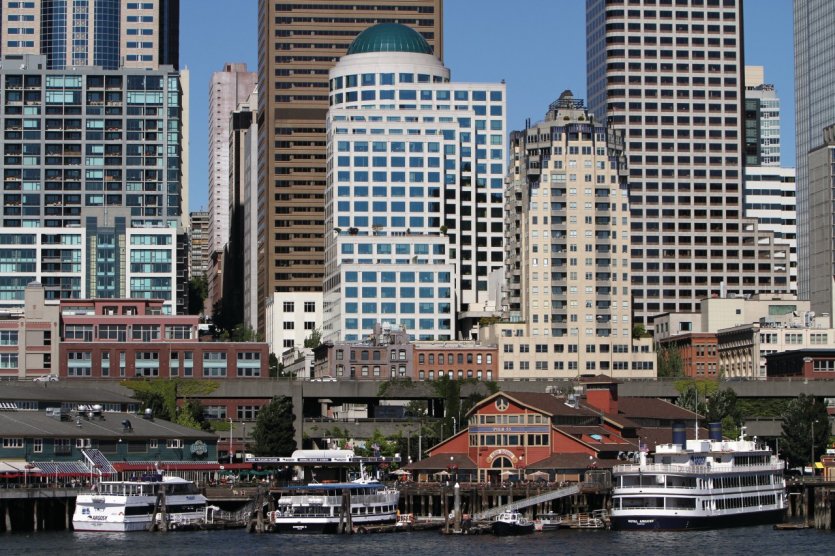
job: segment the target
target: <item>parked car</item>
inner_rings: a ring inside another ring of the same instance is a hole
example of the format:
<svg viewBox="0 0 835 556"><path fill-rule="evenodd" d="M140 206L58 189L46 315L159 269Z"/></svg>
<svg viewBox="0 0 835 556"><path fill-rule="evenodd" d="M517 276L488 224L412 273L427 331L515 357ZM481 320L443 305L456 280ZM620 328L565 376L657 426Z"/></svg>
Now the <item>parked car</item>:
<svg viewBox="0 0 835 556"><path fill-rule="evenodd" d="M59 381L59 377L55 375L42 375L44 376L39 376L33 379L34 382L57 382Z"/></svg>

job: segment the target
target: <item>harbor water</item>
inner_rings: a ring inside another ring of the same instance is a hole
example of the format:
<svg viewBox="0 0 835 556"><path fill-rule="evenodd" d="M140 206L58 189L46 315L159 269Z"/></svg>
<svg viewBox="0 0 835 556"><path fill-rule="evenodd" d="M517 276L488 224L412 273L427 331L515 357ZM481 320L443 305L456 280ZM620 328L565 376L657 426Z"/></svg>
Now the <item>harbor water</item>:
<svg viewBox="0 0 835 556"><path fill-rule="evenodd" d="M776 531L770 526L762 526L708 531L678 532L553 531L520 537L466 536L444 536L435 531L404 533L357 535L302 535L250 534L240 530L164 533L136 533L124 534L53 532L0 534L0 554L36 554L134 556L149 554L173 554L185 556L260 554L301 555L305 556L358 554L364 556L430 555L481 556L496 554L510 554L514 556L559 554L574 555L674 554L771 555L814 555L833 554L834 533L816 530Z"/></svg>

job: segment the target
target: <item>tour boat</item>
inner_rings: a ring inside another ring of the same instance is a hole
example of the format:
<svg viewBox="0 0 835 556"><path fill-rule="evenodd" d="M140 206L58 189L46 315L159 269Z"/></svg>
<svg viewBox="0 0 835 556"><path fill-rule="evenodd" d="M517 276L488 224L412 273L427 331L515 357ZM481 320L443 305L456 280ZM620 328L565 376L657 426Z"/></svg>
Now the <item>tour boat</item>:
<svg viewBox="0 0 835 556"><path fill-rule="evenodd" d="M781 521L786 507L786 488L783 472L785 464L766 446L744 438L744 431L737 441L722 440L721 430L711 424L711 439L685 440L683 430L674 432L673 444L657 445L653 463L642 449L639 464L616 466L613 470L613 486L611 519L613 529L651 529L674 530L715 528L732 526L770 524Z"/></svg>
<svg viewBox="0 0 835 556"><path fill-rule="evenodd" d="M492 524L492 530L494 535L501 536L512 536L533 533L535 529L534 523L523 516L519 512L513 511L506 511L499 515Z"/></svg>
<svg viewBox="0 0 835 556"><path fill-rule="evenodd" d="M140 531L149 530L156 510L156 518L159 522L164 514L168 528L173 529L193 527L205 521L206 499L197 489L193 482L176 477L163 476L159 474L149 474L136 481L102 481L95 484L94 490L77 496L73 522L74 531L117 532Z"/></svg>
<svg viewBox="0 0 835 556"><path fill-rule="evenodd" d="M340 523L346 527L350 525L358 529L369 525L392 524L397 521L399 493L396 489L390 488L374 479L364 477L355 481L346 483L314 483L303 486L288 487L278 500L276 510L268 513L268 521L273 531L281 533L291 532L308 533L337 533Z"/></svg>

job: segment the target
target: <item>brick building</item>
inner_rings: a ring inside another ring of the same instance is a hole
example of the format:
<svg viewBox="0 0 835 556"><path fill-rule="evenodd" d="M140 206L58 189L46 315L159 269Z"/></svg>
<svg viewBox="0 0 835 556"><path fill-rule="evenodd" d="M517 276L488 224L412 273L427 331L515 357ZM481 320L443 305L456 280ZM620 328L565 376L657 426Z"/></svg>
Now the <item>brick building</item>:
<svg viewBox="0 0 835 556"><path fill-rule="evenodd" d="M201 342L198 338L198 316L163 315L163 301L138 299L63 300L60 307L60 333L59 368L61 377L78 378L112 378L118 380L137 377L231 379L249 379L268 378L268 344L261 342Z"/></svg>
<svg viewBox="0 0 835 556"><path fill-rule="evenodd" d="M314 350L313 378L329 378L355 380L374 380L398 378L409 378L416 381L434 380L443 376L460 380L471 378L490 381L498 379L498 359L496 346L483 345L470 341L430 342L410 342L408 333L404 329L387 327L378 323L371 334L360 342L326 342Z"/></svg>

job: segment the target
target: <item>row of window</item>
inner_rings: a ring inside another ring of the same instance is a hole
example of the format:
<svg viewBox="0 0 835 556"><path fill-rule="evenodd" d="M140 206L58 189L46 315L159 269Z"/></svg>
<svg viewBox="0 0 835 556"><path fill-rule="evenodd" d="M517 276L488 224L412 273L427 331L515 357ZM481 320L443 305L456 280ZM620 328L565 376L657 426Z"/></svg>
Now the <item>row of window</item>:
<svg viewBox="0 0 835 556"><path fill-rule="evenodd" d="M546 446L550 445L550 438L548 434L473 434L469 435L469 445L472 447L485 446Z"/></svg>
<svg viewBox="0 0 835 556"><path fill-rule="evenodd" d="M462 364L466 361L467 364L473 364L474 360L478 364L483 364L483 354L479 353L475 354L469 353L465 355L462 353L457 353L457 363ZM435 354L431 353L428 354L420 353L418 355L418 363L423 364L428 361L428 364L435 364ZM456 357L454 354L450 353L446 356L447 364L454 364ZM443 364L444 360L444 353L437 353L438 364ZM488 353L486 356L486 364L492 364L493 360L493 355Z"/></svg>
<svg viewBox="0 0 835 556"><path fill-rule="evenodd" d="M63 438L53 440L53 446L56 454L65 455L71 451L73 446L78 449L88 449L93 447L93 441L89 438L79 438L73 439ZM158 439L151 439L146 442L145 440L137 441L133 440L129 441L128 448L129 452L152 450L158 449L160 443ZM5 449L21 449L25 448L25 438L2 438L2 447ZM43 453L44 442L44 438L32 438L32 447L33 453ZM166 439L165 443L165 447L169 449L183 448L183 440L179 439Z"/></svg>

